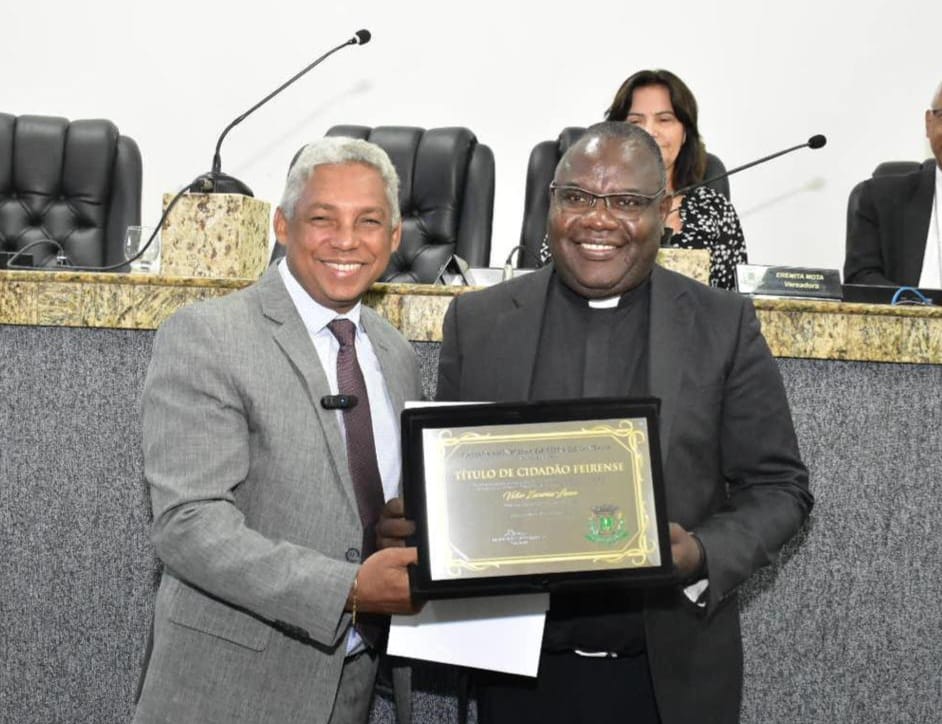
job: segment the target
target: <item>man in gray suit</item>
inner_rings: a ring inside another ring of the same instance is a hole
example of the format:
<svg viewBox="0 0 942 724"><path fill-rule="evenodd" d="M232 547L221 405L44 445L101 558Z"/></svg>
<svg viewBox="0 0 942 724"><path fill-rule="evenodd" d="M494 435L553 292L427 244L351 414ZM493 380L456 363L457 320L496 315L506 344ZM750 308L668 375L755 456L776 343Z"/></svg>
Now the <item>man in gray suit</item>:
<svg viewBox="0 0 942 724"><path fill-rule="evenodd" d="M150 485L154 517L153 539L164 568L155 608L153 648L135 715L135 722L261 723L364 722L368 716L377 657L368 628L368 615L411 612L406 566L415 560L414 548L390 547L372 553L375 515L365 517L356 465L371 460L378 507L398 493L400 473L398 415L405 401L421 396L412 346L392 327L359 300L382 273L399 241L398 178L385 152L370 143L344 138L325 138L306 147L292 167L274 223L278 241L286 247L286 258L247 290L183 309L159 328L144 390L143 411L145 474ZM341 358L352 349L360 377L357 405L351 407ZM354 435L371 434L375 453L362 447L347 455ZM360 426L349 414L357 408L367 422ZM342 342L338 327L352 334Z"/></svg>
<svg viewBox="0 0 942 724"><path fill-rule="evenodd" d="M800 527L812 505L781 378L748 299L700 284L654 265L671 198L665 196L665 171L657 145L642 129L621 122L596 124L568 151L556 168L547 227L554 265L480 292L457 296L446 315L439 371L439 400L514 401L616 396L654 396L660 399L659 431L675 582L641 591L612 589L584 594L552 595L537 680L493 674L479 681L480 722L617 721L671 724L738 721L742 677L742 657L736 588L758 568L773 561L780 548Z"/></svg>
<svg viewBox="0 0 942 724"><path fill-rule="evenodd" d="M942 289L942 83L934 93L930 107L925 112L925 129L935 159L925 161L919 169L908 174L879 176L860 183L859 200L848 217L844 279L846 283L892 286L906 285Z"/></svg>

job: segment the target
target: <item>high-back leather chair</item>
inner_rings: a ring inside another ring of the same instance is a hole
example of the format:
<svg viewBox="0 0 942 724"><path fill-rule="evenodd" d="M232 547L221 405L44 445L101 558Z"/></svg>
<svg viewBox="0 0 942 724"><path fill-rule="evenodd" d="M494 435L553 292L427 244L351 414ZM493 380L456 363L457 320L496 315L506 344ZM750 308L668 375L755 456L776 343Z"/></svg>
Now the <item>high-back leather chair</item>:
<svg viewBox="0 0 942 724"><path fill-rule="evenodd" d="M393 255L380 281L391 283L434 283L453 254L457 254L473 267L485 267L489 265L495 186L495 163L491 148L478 142L471 130L460 127L426 129L402 126L381 126L337 125L328 130L326 136L344 136L366 140L376 144L387 152L400 178L399 200L403 226L400 247ZM272 261L283 255L283 246L276 244L273 250Z"/></svg>
<svg viewBox="0 0 942 724"><path fill-rule="evenodd" d="M584 134L586 129L582 127L566 127L556 140L539 142L532 150L529 159L526 182L524 215L520 241L521 250L517 256L517 268L529 268L539 266L539 250L546 232L546 220L549 207L549 187L559 161L568 148ZM708 153L705 177L708 179L726 172L724 164L715 156ZM729 199L730 195L729 180L725 177L707 184Z"/></svg>
<svg viewBox="0 0 942 724"><path fill-rule="evenodd" d="M456 127L428 129L399 126L370 127L353 125L341 125L330 128L326 135L359 138L376 144L387 152L400 178L400 208L403 228L401 241L380 281L394 283L434 283L451 257L456 254L473 266L489 266L495 183L494 157L490 148L478 142L474 134L466 128ZM283 254L283 246L275 245L273 260Z"/></svg>
<svg viewBox="0 0 942 724"><path fill-rule="evenodd" d="M140 150L133 140L120 134L114 124L107 120L69 120L59 117L0 114L0 251L15 252L36 241L51 239L59 244L71 264L79 266L102 266L120 263L124 258L124 241L128 225L140 225L142 169ZM56 244L42 243L28 250L37 266L55 264Z"/></svg>
<svg viewBox="0 0 942 724"><path fill-rule="evenodd" d="M354 125L341 125L330 128L326 135L360 138L376 144L387 152L400 178L400 207L403 227L400 247L393 255L381 282L434 283L453 254L460 256L471 266L489 266L495 185L495 163L491 148L478 142L474 134L468 128L454 127L426 129L401 126L381 126L373 128Z"/></svg>

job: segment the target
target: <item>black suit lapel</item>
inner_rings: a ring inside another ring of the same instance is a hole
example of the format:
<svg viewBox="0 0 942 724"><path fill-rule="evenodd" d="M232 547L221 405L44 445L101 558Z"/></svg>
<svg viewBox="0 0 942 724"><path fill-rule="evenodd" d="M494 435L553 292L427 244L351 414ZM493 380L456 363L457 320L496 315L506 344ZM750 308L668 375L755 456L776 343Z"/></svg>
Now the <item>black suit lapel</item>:
<svg viewBox="0 0 942 724"><path fill-rule="evenodd" d="M689 353L688 346L696 311L691 299L684 289L675 283L671 274L656 266L652 269L651 287L649 369L651 394L661 400L659 420L659 435L662 459L666 462L669 451L668 443L677 408L677 401L684 365L694 357Z"/></svg>
<svg viewBox="0 0 942 724"><path fill-rule="evenodd" d="M518 285L510 292L513 306L495 319L492 348L495 352L494 372L497 376L497 401L517 401L528 400L542 323L548 285L551 275L551 268L529 274L524 281L528 283Z"/></svg>
<svg viewBox="0 0 942 724"><path fill-rule="evenodd" d="M918 284L924 261L926 241L928 235L932 204L935 191L935 160L924 164L922 169L915 175L916 182L911 194L904 204L902 211L902 240L903 248L901 261L903 266L901 279L912 279L914 284Z"/></svg>

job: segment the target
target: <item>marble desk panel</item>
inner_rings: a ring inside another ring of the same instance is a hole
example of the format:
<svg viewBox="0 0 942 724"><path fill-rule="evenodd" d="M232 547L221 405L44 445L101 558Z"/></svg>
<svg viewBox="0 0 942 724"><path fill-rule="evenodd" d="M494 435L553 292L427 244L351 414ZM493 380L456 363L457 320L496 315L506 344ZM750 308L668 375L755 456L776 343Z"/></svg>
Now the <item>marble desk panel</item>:
<svg viewBox="0 0 942 724"><path fill-rule="evenodd" d="M154 329L177 309L198 300L221 296L251 284L253 280L130 274L102 274L79 272L0 271L0 324L135 329ZM942 307L895 306L804 300L756 298L754 302L764 335L776 357L927 364L942 364ZM412 342L440 342L443 316L452 297L474 290L466 287L404 284L377 284L366 294L365 303L379 311Z"/></svg>

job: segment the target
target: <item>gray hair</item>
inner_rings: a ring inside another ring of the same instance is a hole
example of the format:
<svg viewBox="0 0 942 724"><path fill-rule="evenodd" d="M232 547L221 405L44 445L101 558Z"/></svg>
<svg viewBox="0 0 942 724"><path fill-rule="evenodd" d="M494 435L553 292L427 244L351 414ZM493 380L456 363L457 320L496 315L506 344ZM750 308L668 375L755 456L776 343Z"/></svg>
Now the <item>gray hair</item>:
<svg viewBox="0 0 942 724"><path fill-rule="evenodd" d="M293 219L297 204L314 169L318 166L335 164L360 163L368 165L376 169L383 181L391 214L391 223L394 228L400 223L401 217L399 206L399 180L398 175L387 153L377 145L364 140L338 136L323 138L306 145L296 157L291 165L283 194L279 206L287 219Z"/></svg>
<svg viewBox="0 0 942 724"><path fill-rule="evenodd" d="M935 104L938 102L942 102L942 82L940 82L936 89L930 102L930 108L936 108Z"/></svg>
<svg viewBox="0 0 942 724"><path fill-rule="evenodd" d="M639 146L649 154L654 162L661 188L666 186L666 173L661 152L652 136L640 126L621 121L603 121L590 126L586 131L565 153L557 166L556 173L557 177L562 169L568 169L570 158L573 153L581 152L592 138L607 139L616 139L628 145Z"/></svg>

